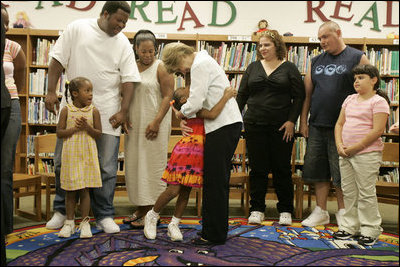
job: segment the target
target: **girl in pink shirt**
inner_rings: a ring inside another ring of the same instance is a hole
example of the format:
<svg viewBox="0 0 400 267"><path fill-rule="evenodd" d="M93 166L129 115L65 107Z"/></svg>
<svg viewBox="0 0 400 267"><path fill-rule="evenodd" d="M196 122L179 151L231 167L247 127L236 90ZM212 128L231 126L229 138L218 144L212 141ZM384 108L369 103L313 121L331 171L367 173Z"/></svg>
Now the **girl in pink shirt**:
<svg viewBox="0 0 400 267"><path fill-rule="evenodd" d="M342 179L342 188L344 196L345 210L343 221L339 226L339 230L333 236L338 239L348 239L354 236L359 236L358 243L364 246L374 245L383 230L381 226L381 217L379 212L375 186L381 164L383 145L381 137L385 129L389 112L389 99L379 88L380 81L379 72L376 67L369 65L358 65L353 70L355 80L354 85L357 94L349 95L344 102L335 128L335 138L339 159L340 170Z"/></svg>

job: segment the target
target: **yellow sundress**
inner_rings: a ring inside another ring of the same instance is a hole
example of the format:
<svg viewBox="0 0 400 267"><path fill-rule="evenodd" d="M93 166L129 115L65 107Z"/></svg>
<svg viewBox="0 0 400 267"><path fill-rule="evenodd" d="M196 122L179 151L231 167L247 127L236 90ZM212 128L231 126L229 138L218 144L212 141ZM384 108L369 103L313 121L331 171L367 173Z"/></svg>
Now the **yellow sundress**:
<svg viewBox="0 0 400 267"><path fill-rule="evenodd" d="M63 140L63 144L61 162L61 169L60 176L61 188L68 191L78 190L88 188L102 187L102 183L96 142L94 138L89 135L86 131L80 131ZM74 127L76 119L82 116L87 118L87 123L93 127L93 105L82 108L78 108L71 104L67 105L68 110L66 130L67 129Z"/></svg>

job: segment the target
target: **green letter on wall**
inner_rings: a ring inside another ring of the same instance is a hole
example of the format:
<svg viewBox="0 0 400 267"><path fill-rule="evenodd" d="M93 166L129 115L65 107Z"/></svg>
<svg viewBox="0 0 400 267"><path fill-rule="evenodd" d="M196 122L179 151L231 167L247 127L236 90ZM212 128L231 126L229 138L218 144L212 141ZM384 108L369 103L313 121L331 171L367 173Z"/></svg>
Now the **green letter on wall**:
<svg viewBox="0 0 400 267"><path fill-rule="evenodd" d="M53 1L53 6L52 4L53 8L55 6L62 6L63 4L58 1ZM37 9L41 9L44 7L41 5L42 1L38 1L38 5L34 8Z"/></svg>
<svg viewBox="0 0 400 267"><path fill-rule="evenodd" d="M355 23L356 26L362 26L361 21L365 20L364 19L372 21L374 26L374 27L369 29L374 30L379 32L381 31L379 28L378 18L377 5L375 1L374 3L368 10L365 14L360 20L358 23ZM368 17L367 15L371 10L372 12L372 17Z"/></svg>
<svg viewBox="0 0 400 267"><path fill-rule="evenodd" d="M134 12L136 8L138 9L140 14L145 22L151 22L151 21L146 15L143 9L149 4L149 1L142 1L144 2L140 5L138 5L137 6L136 1L131 1L131 13L129 18L136 20L138 19L134 17Z"/></svg>
<svg viewBox="0 0 400 267"><path fill-rule="evenodd" d="M226 26L230 24L235 20L236 16L236 9L232 2L230 1L223 1L228 4L231 9L231 17L229 21L227 23L223 24L217 24L216 19L217 21L217 9L218 1L213 1L212 20L213 21L209 24L207 25L212 26L217 26L221 27Z"/></svg>
<svg viewBox="0 0 400 267"><path fill-rule="evenodd" d="M170 7L166 8L163 7L162 4L163 1L158 1L158 21L155 23L161 23L159 24L166 23L175 23L177 20L177 16L175 16L175 19L166 21L163 20L163 11L169 11L173 13L173 3Z"/></svg>

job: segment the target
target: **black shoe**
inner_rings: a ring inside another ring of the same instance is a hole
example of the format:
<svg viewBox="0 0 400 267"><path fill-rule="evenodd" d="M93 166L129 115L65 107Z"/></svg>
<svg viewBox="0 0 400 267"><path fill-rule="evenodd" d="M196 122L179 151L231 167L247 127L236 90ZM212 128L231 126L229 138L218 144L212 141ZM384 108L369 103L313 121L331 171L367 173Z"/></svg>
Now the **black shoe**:
<svg viewBox="0 0 400 267"><path fill-rule="evenodd" d="M225 241L221 242L214 242L207 240L204 239L200 237L195 239L194 239L190 242L194 245L201 246L209 246L220 245L225 244Z"/></svg>
<svg viewBox="0 0 400 267"><path fill-rule="evenodd" d="M360 236L358 240L358 244L365 246L371 246L375 244L375 243L379 240L371 237L365 236Z"/></svg>
<svg viewBox="0 0 400 267"><path fill-rule="evenodd" d="M349 239L355 235L353 234L351 234L343 230L340 230L336 232L333 235L333 237L336 239L345 240Z"/></svg>

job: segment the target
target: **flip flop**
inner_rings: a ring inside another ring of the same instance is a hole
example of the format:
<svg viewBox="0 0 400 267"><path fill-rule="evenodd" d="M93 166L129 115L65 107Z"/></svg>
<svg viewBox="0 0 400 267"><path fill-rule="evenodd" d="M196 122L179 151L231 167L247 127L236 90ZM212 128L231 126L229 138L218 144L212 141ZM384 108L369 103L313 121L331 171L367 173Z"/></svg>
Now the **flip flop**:
<svg viewBox="0 0 400 267"><path fill-rule="evenodd" d="M123 219L123 223L125 224L129 224L138 220L139 219L135 213L131 215L130 216Z"/></svg>
<svg viewBox="0 0 400 267"><path fill-rule="evenodd" d="M144 217L143 217L141 218L140 218L135 221L130 223L132 229L144 229ZM157 222L157 226L160 225L161 222L160 218Z"/></svg>
<svg viewBox="0 0 400 267"><path fill-rule="evenodd" d="M143 229L144 227L144 218L142 217L143 218L138 218L134 221L130 222L130 226L134 229Z"/></svg>

